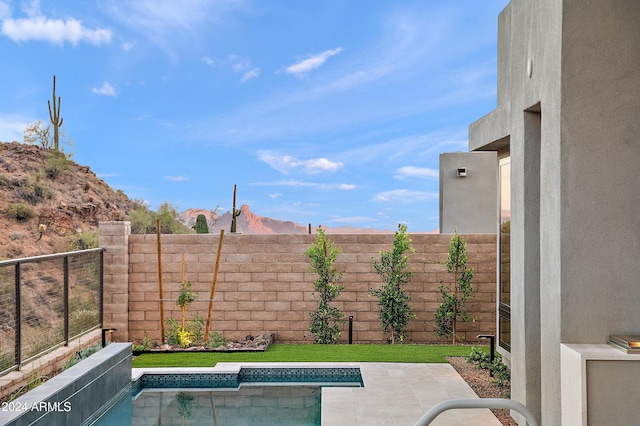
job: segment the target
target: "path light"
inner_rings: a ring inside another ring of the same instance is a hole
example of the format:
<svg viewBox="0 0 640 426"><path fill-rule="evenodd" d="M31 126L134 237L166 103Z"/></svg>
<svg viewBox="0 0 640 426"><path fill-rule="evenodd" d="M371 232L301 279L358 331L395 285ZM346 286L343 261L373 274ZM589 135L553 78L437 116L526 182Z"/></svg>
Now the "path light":
<svg viewBox="0 0 640 426"><path fill-rule="evenodd" d="M348 339L349 344L352 344L353 330L353 315L350 315L349 318L349 341Z"/></svg>
<svg viewBox="0 0 640 426"><path fill-rule="evenodd" d="M107 334L111 334L116 331L118 330L114 328L103 328L102 331L102 347L103 349L106 345L106 336Z"/></svg>
<svg viewBox="0 0 640 426"><path fill-rule="evenodd" d="M477 338L482 339L489 339L490 343L490 361L492 365L494 361L495 350L494 345L495 340L495 336L493 335L478 335ZM490 376L493 377L493 372L490 368Z"/></svg>

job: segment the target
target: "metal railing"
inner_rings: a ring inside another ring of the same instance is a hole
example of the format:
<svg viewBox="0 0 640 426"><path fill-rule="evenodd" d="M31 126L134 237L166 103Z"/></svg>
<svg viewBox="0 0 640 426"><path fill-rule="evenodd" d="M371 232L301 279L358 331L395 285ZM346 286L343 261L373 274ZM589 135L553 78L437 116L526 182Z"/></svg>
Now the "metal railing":
<svg viewBox="0 0 640 426"><path fill-rule="evenodd" d="M518 402L509 399L493 398L471 398L467 399L454 399L440 402L430 409L414 426L425 426L430 425L433 420L440 414L445 411L453 409L486 408L491 409L508 409L517 411L524 416L529 426L538 426L538 422L526 406Z"/></svg>
<svg viewBox="0 0 640 426"><path fill-rule="evenodd" d="M20 368L21 365L63 345L67 346L71 339L101 327L103 307L102 293L103 283L103 248L0 261L0 375Z"/></svg>

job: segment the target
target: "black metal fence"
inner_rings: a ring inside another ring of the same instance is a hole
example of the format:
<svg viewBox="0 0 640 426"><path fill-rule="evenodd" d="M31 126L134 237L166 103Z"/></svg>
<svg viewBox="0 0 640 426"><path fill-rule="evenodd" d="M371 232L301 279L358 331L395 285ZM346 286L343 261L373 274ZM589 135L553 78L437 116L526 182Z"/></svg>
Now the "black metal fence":
<svg viewBox="0 0 640 426"><path fill-rule="evenodd" d="M63 345L67 345L71 339L98 328L102 326L103 248L0 261L0 375L20 368L21 365Z"/></svg>

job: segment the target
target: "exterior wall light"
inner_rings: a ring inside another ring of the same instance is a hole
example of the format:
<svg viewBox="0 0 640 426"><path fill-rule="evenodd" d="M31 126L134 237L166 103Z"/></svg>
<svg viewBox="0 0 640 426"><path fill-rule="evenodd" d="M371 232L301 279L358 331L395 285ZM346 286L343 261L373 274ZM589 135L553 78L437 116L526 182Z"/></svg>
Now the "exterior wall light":
<svg viewBox="0 0 640 426"><path fill-rule="evenodd" d="M466 177L467 175L467 168L465 167L458 167L456 173L457 177Z"/></svg>

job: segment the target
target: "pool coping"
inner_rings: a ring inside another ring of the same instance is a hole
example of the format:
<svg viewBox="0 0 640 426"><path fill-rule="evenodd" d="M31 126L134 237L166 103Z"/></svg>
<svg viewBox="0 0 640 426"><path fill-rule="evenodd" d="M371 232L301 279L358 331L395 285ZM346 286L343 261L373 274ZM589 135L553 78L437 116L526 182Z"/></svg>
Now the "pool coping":
<svg viewBox="0 0 640 426"><path fill-rule="evenodd" d="M338 362L275 362L261 363L255 362L235 363L223 362L211 367L188 367L132 368L132 381L136 381L145 374L239 373L242 368L360 368L364 387L322 387L322 425L413 425L432 407L442 401L457 398L478 398L475 393L453 368L451 364ZM471 426L502 426L497 418L487 409L450 410L440 416L431 424L440 426L465 424Z"/></svg>

